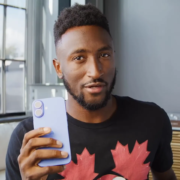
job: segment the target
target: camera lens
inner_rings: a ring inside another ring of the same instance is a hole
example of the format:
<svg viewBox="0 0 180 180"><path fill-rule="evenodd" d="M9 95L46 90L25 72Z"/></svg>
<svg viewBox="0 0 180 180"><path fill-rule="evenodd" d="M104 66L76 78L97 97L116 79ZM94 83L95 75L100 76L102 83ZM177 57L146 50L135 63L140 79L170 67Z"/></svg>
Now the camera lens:
<svg viewBox="0 0 180 180"><path fill-rule="evenodd" d="M40 101L36 101L34 104L35 109L36 108L40 108L42 106L42 102Z"/></svg>
<svg viewBox="0 0 180 180"><path fill-rule="evenodd" d="M39 117L42 116L43 112L42 109L38 109L36 110L35 111L35 116Z"/></svg>

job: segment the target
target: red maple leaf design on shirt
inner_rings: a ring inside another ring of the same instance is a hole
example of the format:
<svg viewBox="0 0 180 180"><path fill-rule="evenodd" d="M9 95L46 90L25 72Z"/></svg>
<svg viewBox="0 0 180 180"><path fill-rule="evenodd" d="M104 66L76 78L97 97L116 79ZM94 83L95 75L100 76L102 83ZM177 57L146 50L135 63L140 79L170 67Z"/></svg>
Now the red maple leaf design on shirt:
<svg viewBox="0 0 180 180"><path fill-rule="evenodd" d="M85 147L81 155L78 155L77 153L77 164L75 164L72 160L68 165L67 163L66 168L62 173L58 173L63 176L65 180L84 180L88 178L89 179L93 180L98 174L96 173L94 173L95 158L95 154L91 155L89 153L87 149Z"/></svg>
<svg viewBox="0 0 180 180"><path fill-rule="evenodd" d="M147 178L148 173L150 169L149 166L150 163L144 164L144 162L149 154L150 152L147 151L147 147L148 141L143 142L145 143L140 144L136 141L133 151L130 154L128 147L128 145L124 146L120 143L118 141L115 150L111 150L116 167L112 170L115 172L121 175L125 178L129 180L146 180Z"/></svg>

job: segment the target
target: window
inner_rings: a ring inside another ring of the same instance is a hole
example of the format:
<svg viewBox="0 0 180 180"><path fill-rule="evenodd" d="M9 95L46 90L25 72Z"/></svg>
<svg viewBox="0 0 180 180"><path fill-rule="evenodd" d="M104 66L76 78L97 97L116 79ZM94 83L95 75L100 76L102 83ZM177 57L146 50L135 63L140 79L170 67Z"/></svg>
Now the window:
<svg viewBox="0 0 180 180"><path fill-rule="evenodd" d="M2 86L2 80L1 82L2 77L1 73L2 75L2 61L0 61L0 86ZM1 91L1 87L0 90L0 113L1 111L1 101L2 97L1 99L2 94Z"/></svg>
<svg viewBox="0 0 180 180"><path fill-rule="evenodd" d="M25 69L26 55L25 50L26 44L26 40L25 36L26 32L26 0L0 0L0 115L6 115L12 113L20 113L25 112L25 104L24 106L25 96L24 97L25 92L24 88L25 86Z"/></svg>

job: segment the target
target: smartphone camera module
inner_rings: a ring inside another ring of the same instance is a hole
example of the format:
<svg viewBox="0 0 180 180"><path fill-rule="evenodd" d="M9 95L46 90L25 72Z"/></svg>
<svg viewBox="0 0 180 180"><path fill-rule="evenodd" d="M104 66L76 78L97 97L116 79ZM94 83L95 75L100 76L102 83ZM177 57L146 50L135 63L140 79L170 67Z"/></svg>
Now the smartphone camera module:
<svg viewBox="0 0 180 180"><path fill-rule="evenodd" d="M44 112L43 102L39 100L38 100L33 103L34 113L37 118L39 118L43 116Z"/></svg>

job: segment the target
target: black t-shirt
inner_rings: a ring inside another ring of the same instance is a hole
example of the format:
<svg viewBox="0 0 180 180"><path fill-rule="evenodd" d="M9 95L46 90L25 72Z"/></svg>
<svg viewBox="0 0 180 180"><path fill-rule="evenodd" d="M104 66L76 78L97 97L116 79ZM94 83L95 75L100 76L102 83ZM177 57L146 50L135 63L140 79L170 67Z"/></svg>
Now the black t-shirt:
<svg viewBox="0 0 180 180"><path fill-rule="evenodd" d="M53 174L48 176L48 180L62 179L71 180L110 180L117 179L140 180L148 179L148 173L151 168L158 172L163 172L171 168L173 162L172 157L172 153L170 145L172 138L172 129L169 118L163 109L153 103L138 101L128 97L121 97L115 96L117 103L117 109L110 119L109 119L104 122L96 124L86 123L79 121L68 114L68 125L71 145L72 161L68 164L63 172L59 174ZM33 119L29 118L19 123L18 125L12 134L9 145L6 158L6 179L8 180L21 179L17 158L19 154L24 134L33 129Z"/></svg>

